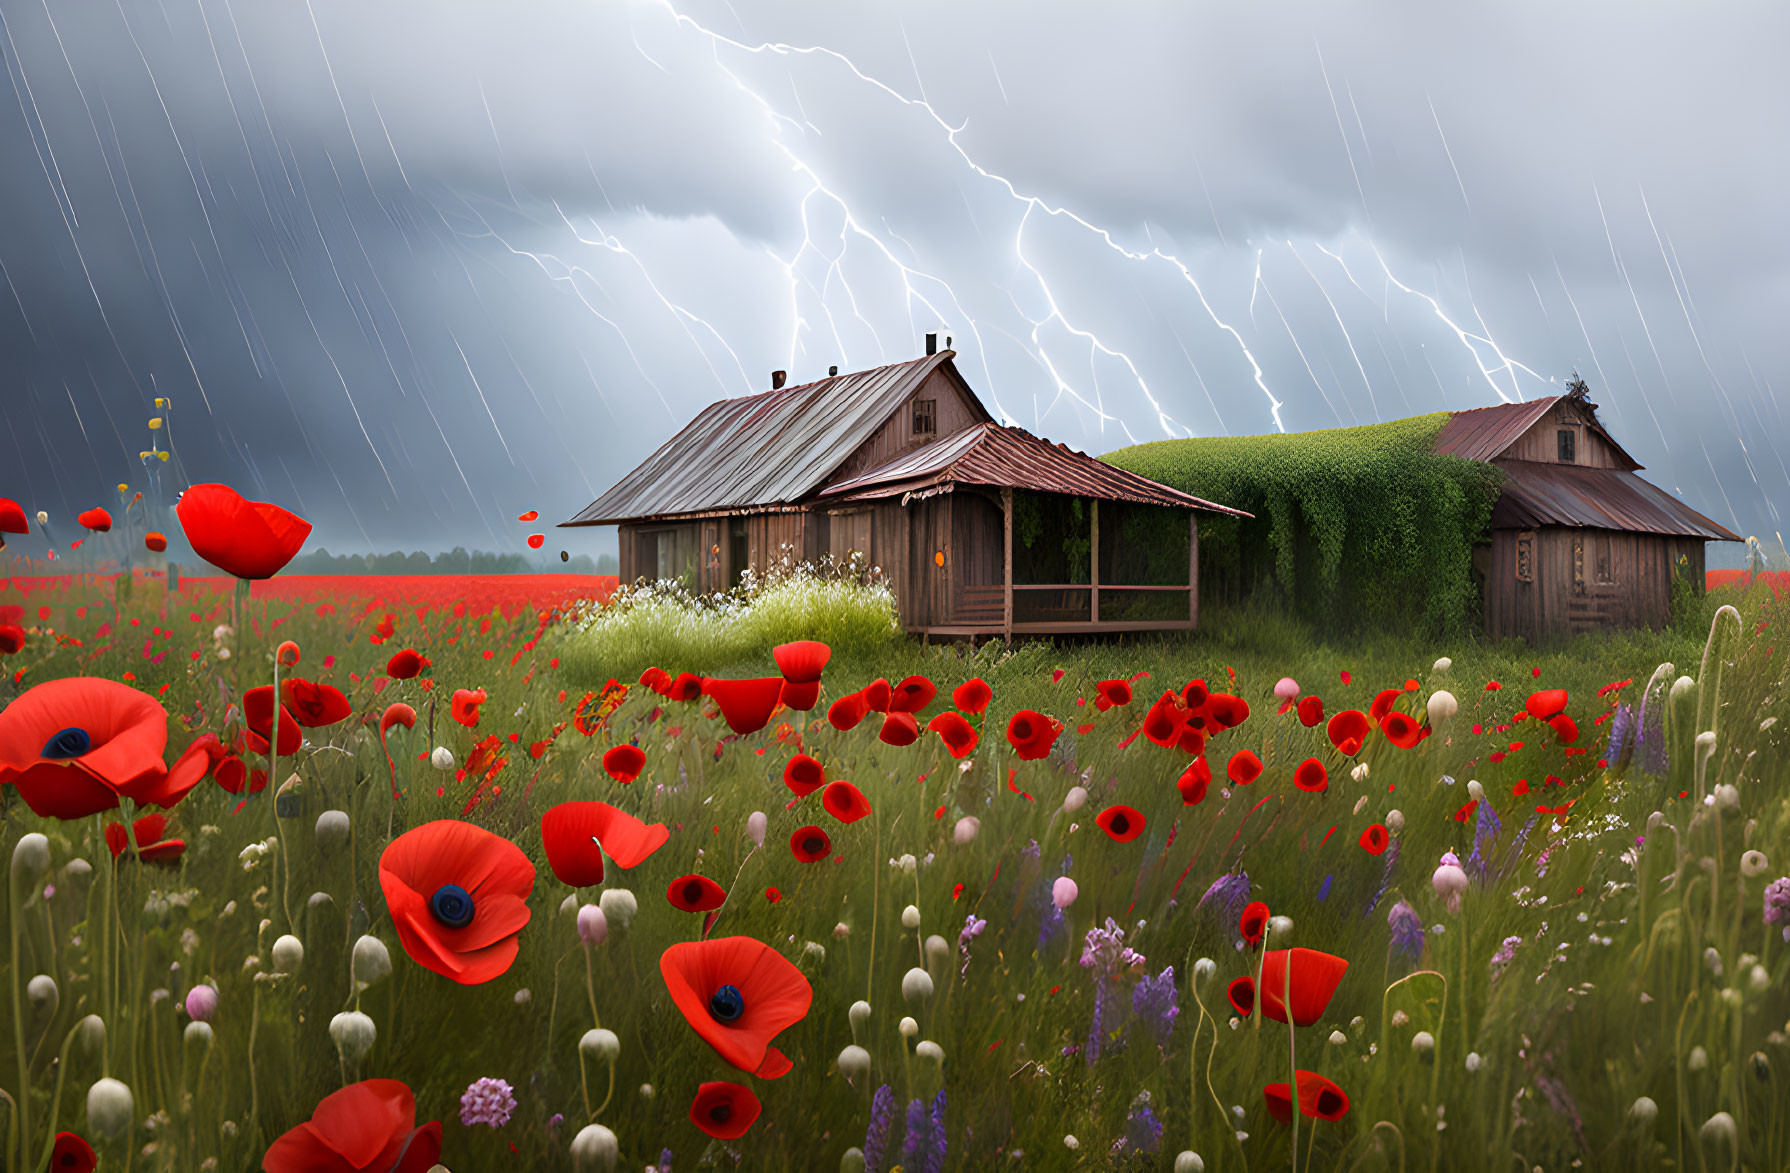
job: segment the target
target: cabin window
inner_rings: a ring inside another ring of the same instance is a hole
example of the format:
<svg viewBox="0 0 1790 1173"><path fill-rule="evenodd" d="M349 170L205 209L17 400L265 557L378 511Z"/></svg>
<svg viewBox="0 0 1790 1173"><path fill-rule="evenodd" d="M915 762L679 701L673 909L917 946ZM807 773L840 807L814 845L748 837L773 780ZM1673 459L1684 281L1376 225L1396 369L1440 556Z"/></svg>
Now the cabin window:
<svg viewBox="0 0 1790 1173"><path fill-rule="evenodd" d="M1518 581L1527 582L1534 582L1534 569L1533 564L1535 535L1530 531L1518 535L1516 543L1516 555L1515 576Z"/></svg>
<svg viewBox="0 0 1790 1173"><path fill-rule="evenodd" d="M912 431L914 435L933 435L937 430L936 417L936 399L916 399L913 404Z"/></svg>
<svg viewBox="0 0 1790 1173"><path fill-rule="evenodd" d="M1572 463L1576 461L1576 430L1571 428L1562 428L1557 431L1557 446L1558 460L1563 463Z"/></svg>
<svg viewBox="0 0 1790 1173"><path fill-rule="evenodd" d="M1594 541L1594 559L1595 581L1602 585L1614 585L1613 548L1613 540L1609 534L1601 534Z"/></svg>

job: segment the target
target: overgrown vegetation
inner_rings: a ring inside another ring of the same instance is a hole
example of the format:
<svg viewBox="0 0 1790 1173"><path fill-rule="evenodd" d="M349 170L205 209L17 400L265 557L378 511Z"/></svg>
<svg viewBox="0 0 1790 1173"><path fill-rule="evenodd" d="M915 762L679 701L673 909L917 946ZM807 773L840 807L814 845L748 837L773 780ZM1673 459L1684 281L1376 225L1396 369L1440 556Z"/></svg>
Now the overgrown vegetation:
<svg viewBox="0 0 1790 1173"><path fill-rule="evenodd" d="M618 564L615 554L603 554L594 559L583 553L562 562L557 558L532 558L519 553L493 553L467 550L461 546L432 556L422 551L370 554L334 555L322 547L294 558L283 571L290 575L476 575L540 573L617 574Z"/></svg>
<svg viewBox="0 0 1790 1173"><path fill-rule="evenodd" d="M1438 413L1388 423L1296 434L1158 441L1119 450L1103 458L1120 467L1205 499L1249 512L1253 519L1201 518L1201 587L1206 600L1236 602L1267 590L1306 621L1368 629L1387 625L1439 634L1465 632L1477 617L1477 593L1472 570L1472 545L1487 529L1501 476L1492 466L1432 452L1431 447L1448 416Z"/></svg>

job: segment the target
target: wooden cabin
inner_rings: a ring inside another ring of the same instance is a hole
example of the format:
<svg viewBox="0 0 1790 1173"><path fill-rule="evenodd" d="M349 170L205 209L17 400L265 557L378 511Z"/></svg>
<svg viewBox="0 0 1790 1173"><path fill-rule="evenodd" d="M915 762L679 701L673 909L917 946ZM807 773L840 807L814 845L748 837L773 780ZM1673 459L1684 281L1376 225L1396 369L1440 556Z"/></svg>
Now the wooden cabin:
<svg viewBox="0 0 1790 1173"><path fill-rule="evenodd" d="M1706 541L1741 541L1737 535L1635 474L1643 467L1603 428L1583 382L1574 381L1569 394L1454 413L1436 438L1435 451L1495 465L1506 477L1492 515L1489 539L1475 548L1474 570L1482 585L1484 631L1492 637L1516 636L1532 641L1615 627L1665 627L1669 621L1675 569L1699 591L1704 587Z"/></svg>
<svg viewBox="0 0 1790 1173"><path fill-rule="evenodd" d="M676 580L703 594L736 587L748 568L760 576L782 565L864 562L892 586L903 627L916 635L950 637L1194 629L1198 619L1198 518L1202 513L1244 516L995 421L954 365L952 350L932 352L921 358L790 387L776 371L769 392L714 403L565 526L618 525L621 581Z"/></svg>

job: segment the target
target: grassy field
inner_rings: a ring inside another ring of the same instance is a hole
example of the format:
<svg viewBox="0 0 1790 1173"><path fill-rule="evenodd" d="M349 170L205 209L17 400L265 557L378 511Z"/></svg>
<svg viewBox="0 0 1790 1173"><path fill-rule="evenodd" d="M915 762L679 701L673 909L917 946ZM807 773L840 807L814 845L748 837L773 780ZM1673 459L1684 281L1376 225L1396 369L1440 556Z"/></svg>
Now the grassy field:
<svg viewBox="0 0 1790 1173"><path fill-rule="evenodd" d="M277 641L299 645L291 675L340 687L353 713L308 735L258 795L205 781L172 811L166 835L187 845L171 864L111 858L100 825L120 812L65 822L37 817L7 791L6 850L34 831L48 836L48 870L15 853L9 909L11 1028L0 1040L0 1084L22 1109L10 1117L9 1168L33 1168L57 1128L85 1135L109 1168L249 1170L326 1095L359 1078L398 1078L414 1090L419 1121L443 1121L441 1164L454 1171L574 1168L573 1139L593 1120L617 1137L616 1168L908 1169L1784 1168L1790 1161L1790 944L1766 890L1790 864L1790 780L1780 604L1767 589L1726 588L1715 630L1590 638L1553 650L1425 641L1394 631L1341 640L1260 612L1210 615L1197 639L1069 646L922 648L877 626L875 597L761 600L719 617L662 610L631 624L571 604L563 613L403 598L346 602L316 591L247 601L140 580L122 601L102 583L0 591L27 639L1 666L0 702L60 676L104 676L154 696L169 713L169 761L202 731L237 738L242 691L272 681ZM377 874L393 837L434 820L466 820L516 842L537 868L515 962L490 982L462 987L406 956ZM696 872L728 894L706 935L766 941L805 976L813 1003L776 1041L794 1069L773 1081L730 1068L679 1015L659 970L666 949L704 936L704 916L672 907L667 888ZM775 676L770 644L806 636L837 642L817 707L736 737L709 700L671 701L635 684L615 711L599 716L608 678L631 684L644 664L738 678ZM668 830L665 846L595 889L560 884L542 853L541 815L560 802L602 800ZM1319 949L1349 966L1309 1026L1238 1016L1226 992L1263 963L1237 927L1247 900L1272 910L1266 948ZM1211 787L1193 806L1176 784L1193 758L1137 735L1151 702L1197 678L1248 703L1249 718L1206 742ZM1445 689L1459 710L1409 750L1376 731L1352 758L1275 698L1283 676L1331 713L1368 709L1383 690L1418 723ZM919 674L940 686L908 747L879 741L880 714L847 732L826 721L829 703L871 682ZM873 813L847 825L783 785L784 766L801 751L862 790ZM690 1121L692 1099L706 1080L750 1085L764 1112L739 1140L712 1140ZM1263 1094L1296 1067L1333 1080L1350 1102L1338 1119L1273 1120ZM957 760L925 723L977 676L993 687L976 750ZM508 1081L516 1106L502 1127L461 1122L461 1094L484 1077ZM1021 759L1004 733L1019 710L1043 712L1064 727L1044 757ZM353 1063L331 1042L330 1019L354 1007L373 1019L376 1041ZM385 943L393 973L357 990L348 954L363 933ZM1522 714L1531 692L1564 688L1578 738ZM88 1088L108 1074L131 1089L128 1120L89 1117ZM576 908L625 888L635 903L610 895L607 939L584 946ZM605 773L603 751L632 741L646 765L629 785ZM205 982L217 989L209 1034L188 1031L187 994ZM1119 804L1143 816L1143 833L1120 843L1095 821ZM790 836L812 824L831 837L827 859L798 862ZM386 659L406 647L433 661L416 680L387 680ZM458 689L486 691L476 728L449 718ZM382 754L379 716L395 701L415 707L415 727L393 726ZM1247 786L1230 782L1226 764L1247 749L1264 767ZM620 1047L581 1059L580 1038L601 1024ZM1101 710L1098 684L1129 679L1133 700ZM1456 853L1466 884L1452 905L1439 865ZM1321 792L1293 784L1307 758L1326 767ZM347 814L347 837L318 830L325 810ZM107 1023L98 1047L76 1026L90 1013ZM302 962L273 949L287 933L303 942ZM1375 825L1390 831L1379 855L1361 843ZM754 633L717 647L715 631Z"/></svg>

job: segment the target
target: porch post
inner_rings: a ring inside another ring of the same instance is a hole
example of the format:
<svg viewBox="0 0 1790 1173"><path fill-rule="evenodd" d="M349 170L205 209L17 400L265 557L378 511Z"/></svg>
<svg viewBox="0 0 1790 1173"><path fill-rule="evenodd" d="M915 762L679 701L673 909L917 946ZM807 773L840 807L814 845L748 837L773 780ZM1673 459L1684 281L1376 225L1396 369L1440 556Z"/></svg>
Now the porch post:
<svg viewBox="0 0 1790 1173"><path fill-rule="evenodd" d="M1189 623L1197 629L1199 606L1199 575L1198 571L1199 553L1198 514L1190 509L1190 545L1188 578L1189 600Z"/></svg>
<svg viewBox="0 0 1790 1173"><path fill-rule="evenodd" d="M1004 527L1003 548L1003 637L1005 643L1011 643L1013 622L1013 492L1011 488L1003 488L1001 494Z"/></svg>
<svg viewBox="0 0 1790 1173"><path fill-rule="evenodd" d="M1100 544L1099 517L1099 503L1097 499L1090 499L1090 547L1091 621L1097 624L1100 620L1100 589L1099 566Z"/></svg>

